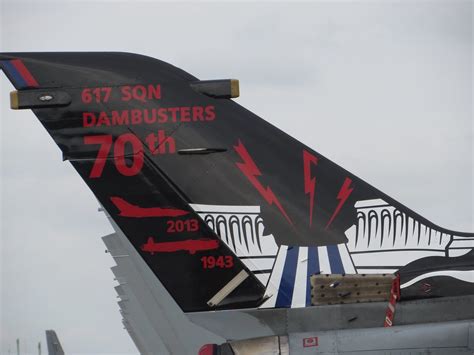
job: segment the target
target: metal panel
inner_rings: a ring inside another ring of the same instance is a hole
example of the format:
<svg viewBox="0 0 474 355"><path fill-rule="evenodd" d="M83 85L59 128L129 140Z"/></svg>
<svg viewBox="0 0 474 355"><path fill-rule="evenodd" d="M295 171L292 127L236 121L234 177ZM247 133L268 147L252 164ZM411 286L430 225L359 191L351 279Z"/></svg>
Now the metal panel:
<svg viewBox="0 0 474 355"><path fill-rule="evenodd" d="M123 263L119 262L117 266L112 269L117 279L121 279L121 283L115 289L121 299L118 303L121 309L121 313L125 329L127 330L135 344L141 354L152 354L158 351L166 355L166 348L160 337L156 332L146 314L142 308L134 293L130 289L126 279L133 277L133 268L124 268ZM115 233L102 238L112 256L123 255L125 252L119 238Z"/></svg>
<svg viewBox="0 0 474 355"><path fill-rule="evenodd" d="M436 354L472 353L473 349L468 339L469 328L474 323L470 322L446 322L435 324L424 324L401 326L389 328L372 328L319 332L300 333L290 334L289 341L291 354L411 354L425 353ZM308 342L304 339L312 339L316 338L315 342Z"/></svg>
<svg viewBox="0 0 474 355"><path fill-rule="evenodd" d="M311 276L312 300L312 305L338 304L364 302L380 302L389 300L391 285L396 276L389 274L320 274Z"/></svg>
<svg viewBox="0 0 474 355"><path fill-rule="evenodd" d="M203 344L210 343L220 343L225 342L224 338L215 335L189 321L182 311L163 286L142 259L114 222L108 218L114 228L119 239L117 243L113 244L114 248L109 249L119 267L118 271L125 277L125 284L134 294L156 335L156 339L160 339L165 346L155 350L154 354L178 353L195 355Z"/></svg>
<svg viewBox="0 0 474 355"><path fill-rule="evenodd" d="M374 302L337 305L316 306L303 308L289 309L232 310L215 312L204 312L187 314L191 321L225 338L234 340L275 335L284 335L290 333L344 329L379 327L383 326L384 319L387 306L387 302ZM398 302L394 325L403 325L445 321L453 321L474 319L474 296L461 296L457 297L451 297L428 299L417 301Z"/></svg>
<svg viewBox="0 0 474 355"><path fill-rule="evenodd" d="M271 337L255 338L253 339L231 342L230 345L235 355L245 355L256 354L265 355L280 354L280 337L276 336L272 336ZM289 349L285 348L285 350L287 354ZM284 344L288 344L285 341Z"/></svg>
<svg viewBox="0 0 474 355"><path fill-rule="evenodd" d="M187 313L187 317L194 323L209 330L214 333L219 335L226 339L238 340L250 338L284 334L286 333L286 313L284 309L274 309L270 310L263 310L241 311L229 310L214 312Z"/></svg>

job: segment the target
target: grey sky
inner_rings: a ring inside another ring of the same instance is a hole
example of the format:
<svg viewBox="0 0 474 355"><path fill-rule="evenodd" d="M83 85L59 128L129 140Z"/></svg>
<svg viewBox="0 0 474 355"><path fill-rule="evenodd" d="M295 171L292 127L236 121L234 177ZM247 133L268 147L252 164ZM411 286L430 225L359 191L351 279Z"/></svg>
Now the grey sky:
<svg viewBox="0 0 474 355"><path fill-rule="evenodd" d="M202 79L238 77L241 84L241 104L439 225L456 230L474 231L473 144L473 1L459 1L276 3L231 3L75 2L30 2L3 0L0 10L1 51L96 51L117 50L146 54L169 62ZM5 76L0 75L1 181L1 255L0 332L1 352L7 354L18 336L32 353L38 341L44 342L44 329L56 329L67 353L135 353L136 349L121 325L110 266L114 263L99 237L113 231L104 216L98 212L95 198L69 164L61 161L60 151L30 111L10 111L8 94L13 88Z"/></svg>

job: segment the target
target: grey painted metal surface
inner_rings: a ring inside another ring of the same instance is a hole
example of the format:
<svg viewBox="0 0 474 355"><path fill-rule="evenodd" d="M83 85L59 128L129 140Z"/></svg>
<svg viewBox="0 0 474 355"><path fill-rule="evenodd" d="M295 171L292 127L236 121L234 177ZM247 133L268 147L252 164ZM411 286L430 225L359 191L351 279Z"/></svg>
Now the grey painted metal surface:
<svg viewBox="0 0 474 355"><path fill-rule="evenodd" d="M109 220L115 230L118 240L117 244L108 250L119 267L117 280L121 280L122 286L126 285L135 296L136 301L144 312L155 334L164 343L164 348L154 349L153 354L197 354L202 345L208 343L221 343L226 342L224 338L216 335L190 321L169 294L161 283L151 271L120 229L106 213ZM133 328L134 333L138 332Z"/></svg>
<svg viewBox="0 0 474 355"><path fill-rule="evenodd" d="M188 314L189 319L199 325L228 339L236 340L250 338L301 332L378 327L382 327L388 302L378 302L376 303L369 303L317 306L312 307L287 309L233 310L209 313L208 312ZM404 325L445 321L454 321L474 319L474 296L462 296L456 297L427 299L416 301L401 302L397 304L394 325Z"/></svg>
<svg viewBox="0 0 474 355"><path fill-rule="evenodd" d="M290 354L355 354L359 355L368 354L473 354L474 350L473 344L474 340L473 322L450 322L397 326L389 328L373 328L304 333L290 334L289 339ZM303 340L317 338L316 342L310 342ZM305 343L313 345L304 347Z"/></svg>
<svg viewBox="0 0 474 355"><path fill-rule="evenodd" d="M251 312L230 310L228 311L189 313L187 315L191 321L219 335L228 340L236 340L276 335L281 335L286 333L286 321L285 312L280 312L276 310L263 310L255 314Z"/></svg>
<svg viewBox="0 0 474 355"><path fill-rule="evenodd" d="M110 253L115 256L122 255L120 258L115 258L117 265L111 269L117 280L120 280L120 284L114 287L121 299L118 303L121 308L121 313L126 322L125 327L129 333L133 333L132 339L137 347L141 354L152 354L157 352L166 353L166 348L159 335L154 328L152 323L130 286L133 282L133 278L137 278L135 268L127 263L122 261L126 254L126 250L124 249L118 236L114 233L106 236L102 238Z"/></svg>
<svg viewBox="0 0 474 355"><path fill-rule="evenodd" d="M164 349L164 345L159 337L156 337L151 326L143 312L139 307L139 306L130 294L130 298L118 302L121 309L121 313L123 317L123 321L125 329L130 332L133 332L135 337L141 345L137 347L142 354L150 354L159 349Z"/></svg>
<svg viewBox="0 0 474 355"><path fill-rule="evenodd" d="M474 350L474 323L470 320L460 322L447 322L410 325L387 328L380 327L376 328L351 329L331 331L319 331L303 333L294 333L287 335L266 337L234 341L221 345L217 353L242 355L267 354L277 354L281 355L294 354L320 354L333 355L342 354L349 355L402 354L406 355L423 354L472 354Z"/></svg>
<svg viewBox="0 0 474 355"><path fill-rule="evenodd" d="M132 340L141 354L143 354L147 353L146 345L141 338L134 330L133 328L125 318L122 318L122 323L127 331Z"/></svg>
<svg viewBox="0 0 474 355"><path fill-rule="evenodd" d="M230 344L232 350L235 355L258 354L262 355L264 354L273 355L271 354L289 355L289 340L287 336L270 336L272 337L267 337L251 339L243 341L237 341Z"/></svg>

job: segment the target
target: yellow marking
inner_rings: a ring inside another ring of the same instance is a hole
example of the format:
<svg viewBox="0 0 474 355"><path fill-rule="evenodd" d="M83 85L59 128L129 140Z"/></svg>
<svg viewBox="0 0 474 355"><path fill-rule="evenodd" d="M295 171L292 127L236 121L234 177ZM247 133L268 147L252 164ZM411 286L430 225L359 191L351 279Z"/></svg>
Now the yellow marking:
<svg viewBox="0 0 474 355"><path fill-rule="evenodd" d="M231 89L231 98L235 98L239 97L240 93L239 84L239 80L235 79L231 79L230 81Z"/></svg>
<svg viewBox="0 0 474 355"><path fill-rule="evenodd" d="M10 93L10 107L15 110L19 109L19 98L18 91L13 91L11 92Z"/></svg>

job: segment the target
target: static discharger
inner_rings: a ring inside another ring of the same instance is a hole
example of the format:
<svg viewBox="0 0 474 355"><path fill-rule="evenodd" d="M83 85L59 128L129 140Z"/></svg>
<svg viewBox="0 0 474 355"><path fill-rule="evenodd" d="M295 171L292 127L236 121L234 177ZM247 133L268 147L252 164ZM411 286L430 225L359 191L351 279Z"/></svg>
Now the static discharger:
<svg viewBox="0 0 474 355"><path fill-rule="evenodd" d="M390 293L393 281L396 277L391 274L320 274L311 276L311 299L312 305L345 304L351 303L374 302L379 302L388 301L390 297Z"/></svg>
<svg viewBox="0 0 474 355"><path fill-rule="evenodd" d="M197 81L190 84L191 88L195 91L214 98L223 99L237 98L240 95L239 82L237 79L224 79L220 80L215 80Z"/></svg>
<svg viewBox="0 0 474 355"><path fill-rule="evenodd" d="M71 102L71 96L67 92L55 90L50 91L42 90L23 90L19 91L12 91L10 94L10 103L11 109L17 110L20 109L45 108L53 107L68 106Z"/></svg>

